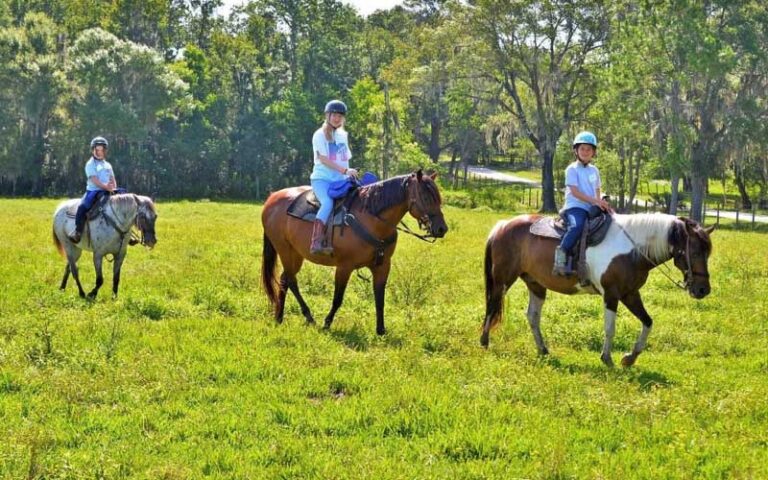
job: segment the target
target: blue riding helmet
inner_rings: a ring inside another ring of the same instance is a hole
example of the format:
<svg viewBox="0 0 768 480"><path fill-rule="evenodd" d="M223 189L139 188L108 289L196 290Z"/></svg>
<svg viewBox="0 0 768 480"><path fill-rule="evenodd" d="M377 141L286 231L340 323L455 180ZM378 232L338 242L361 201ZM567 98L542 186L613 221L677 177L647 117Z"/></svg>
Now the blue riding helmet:
<svg viewBox="0 0 768 480"><path fill-rule="evenodd" d="M347 114L347 107L343 101L337 100L330 100L326 105L324 111L325 114L332 113L339 113L345 115Z"/></svg>
<svg viewBox="0 0 768 480"><path fill-rule="evenodd" d="M572 145L574 149L581 144L587 144L592 146L597 150L597 140L596 136L591 132L587 131L583 131L578 133L574 139Z"/></svg>

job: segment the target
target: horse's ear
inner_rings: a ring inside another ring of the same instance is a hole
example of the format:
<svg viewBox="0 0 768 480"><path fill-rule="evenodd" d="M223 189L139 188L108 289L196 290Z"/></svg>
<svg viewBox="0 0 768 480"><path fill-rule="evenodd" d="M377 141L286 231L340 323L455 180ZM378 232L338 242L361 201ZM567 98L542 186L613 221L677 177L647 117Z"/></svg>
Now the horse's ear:
<svg viewBox="0 0 768 480"><path fill-rule="evenodd" d="M429 176L434 182L438 176L438 172L434 172Z"/></svg>
<svg viewBox="0 0 768 480"><path fill-rule="evenodd" d="M423 172L422 168L419 168L416 172L416 176L418 181L420 181L422 180Z"/></svg>
<svg viewBox="0 0 768 480"><path fill-rule="evenodd" d="M707 235L711 235L714 231L716 229L716 225L712 225L712 226L704 228L704 229L707 234Z"/></svg>

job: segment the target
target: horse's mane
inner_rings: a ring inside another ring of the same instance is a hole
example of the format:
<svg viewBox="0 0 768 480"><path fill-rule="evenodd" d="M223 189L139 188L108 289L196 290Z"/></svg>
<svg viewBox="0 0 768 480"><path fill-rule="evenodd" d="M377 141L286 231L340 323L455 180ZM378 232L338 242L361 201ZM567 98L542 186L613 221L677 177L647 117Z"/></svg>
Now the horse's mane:
<svg viewBox="0 0 768 480"><path fill-rule="evenodd" d="M402 175L359 188L359 196L362 202L362 206L365 211L374 215L378 215L381 211L405 201L407 190L407 182L411 175ZM433 202L440 206L441 202L441 196L434 182L430 180L425 176L419 182L419 188L424 188L429 195L421 197L425 200Z"/></svg>
<svg viewBox="0 0 768 480"><path fill-rule="evenodd" d="M120 211L125 211L134 208L138 208L138 202L136 198L133 194L118 194L116 195L112 195L109 200L113 208Z"/></svg>
<svg viewBox="0 0 768 480"><path fill-rule="evenodd" d="M365 186L359 189L359 196L362 202L362 206L365 211L374 215L378 215L382 211L394 205L404 202L406 197L406 182L409 176L407 175L401 175Z"/></svg>
<svg viewBox="0 0 768 480"><path fill-rule="evenodd" d="M114 208L121 210L129 209L134 207L137 208L144 204L145 204L149 207L150 211L155 212L155 207L153 202L146 197L142 197L138 195L128 193L126 194L121 194L113 195L110 199ZM142 202L142 198L148 199L150 201Z"/></svg>
<svg viewBox="0 0 768 480"><path fill-rule="evenodd" d="M655 262L661 262L669 259L670 253L670 231L674 224L676 217L672 215L657 213L647 214L615 215L614 219L626 232L637 245L639 247L644 249L643 253Z"/></svg>

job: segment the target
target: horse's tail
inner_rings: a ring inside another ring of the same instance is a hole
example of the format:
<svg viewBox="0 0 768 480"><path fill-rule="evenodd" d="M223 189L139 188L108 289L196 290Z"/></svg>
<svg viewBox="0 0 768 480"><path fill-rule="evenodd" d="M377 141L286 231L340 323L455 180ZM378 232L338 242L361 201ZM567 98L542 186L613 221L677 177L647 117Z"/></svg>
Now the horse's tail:
<svg viewBox="0 0 768 480"><path fill-rule="evenodd" d="M60 241L56 234L55 229L53 226L52 231L52 236L54 245L57 249L60 255L63 257L65 256L65 252L63 246Z"/></svg>
<svg viewBox="0 0 768 480"><path fill-rule="evenodd" d="M277 260L277 253L275 248L265 233L263 239L263 244L262 267L261 271L262 285L270 303L274 308L277 304L278 300L278 291L275 273Z"/></svg>
<svg viewBox="0 0 768 480"><path fill-rule="evenodd" d="M496 236L503 224L499 222L489 235L486 245L484 263L485 294L486 298L486 311L481 339L481 345L487 348L489 343L489 333L502 319L503 313L505 286L502 280L494 278L493 251L494 244L497 240Z"/></svg>
<svg viewBox="0 0 768 480"><path fill-rule="evenodd" d="M495 280L493 276L493 251L494 235L491 235L488 239L486 244L484 264L485 287L486 299L486 314L490 316L490 324L489 328L493 328L502 320L503 312L503 297L498 295L494 295L494 289L500 288L495 284Z"/></svg>

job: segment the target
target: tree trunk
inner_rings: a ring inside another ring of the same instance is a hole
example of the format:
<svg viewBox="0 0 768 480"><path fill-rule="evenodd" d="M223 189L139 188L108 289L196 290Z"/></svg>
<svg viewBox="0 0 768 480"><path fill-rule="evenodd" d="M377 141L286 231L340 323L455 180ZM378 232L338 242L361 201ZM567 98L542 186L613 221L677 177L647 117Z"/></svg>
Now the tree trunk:
<svg viewBox="0 0 768 480"><path fill-rule="evenodd" d="M617 206L620 212L626 212L625 208L626 202L625 193L625 186L627 183L631 184L632 176L632 168L629 169L629 178L627 182L626 153L626 149L623 143L619 149L619 183L618 202ZM605 194L604 189L602 194Z"/></svg>
<svg viewBox="0 0 768 480"><path fill-rule="evenodd" d="M454 148L453 150L451 159L449 167L449 175L453 180L453 188L456 188L458 184L458 173L456 163L457 153L457 148Z"/></svg>
<svg viewBox="0 0 768 480"><path fill-rule="evenodd" d="M705 196L706 188L708 181L708 176L699 170L694 170L691 175L692 199L691 201L690 216L692 220L702 223L703 217L703 205Z"/></svg>
<svg viewBox="0 0 768 480"><path fill-rule="evenodd" d="M439 116L437 112L432 114L431 123L430 143L429 148L429 155L433 163L437 163L439 159L440 151L440 144L439 146L441 124Z"/></svg>
<svg viewBox="0 0 768 480"><path fill-rule="evenodd" d="M734 166L735 180L741 198L742 208L749 210L753 209L752 208L752 203L746 188L743 172L743 169L738 166Z"/></svg>
<svg viewBox="0 0 768 480"><path fill-rule="evenodd" d="M555 199L555 191L553 170L555 150L554 146L551 148L544 147L543 151L540 154L543 162L542 165L542 206L541 211L546 213L557 212L557 207Z"/></svg>
<svg viewBox="0 0 768 480"><path fill-rule="evenodd" d="M668 213L672 215L677 215L677 208L679 201L679 194L680 174L673 174L671 177L671 191L669 199Z"/></svg>

